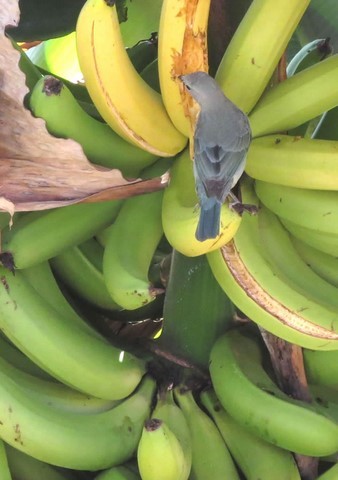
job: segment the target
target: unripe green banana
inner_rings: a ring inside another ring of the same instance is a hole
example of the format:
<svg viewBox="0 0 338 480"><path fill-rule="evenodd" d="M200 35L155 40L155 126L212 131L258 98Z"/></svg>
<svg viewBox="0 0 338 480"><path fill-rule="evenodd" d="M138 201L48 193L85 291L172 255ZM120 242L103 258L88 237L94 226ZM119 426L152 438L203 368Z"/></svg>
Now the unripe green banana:
<svg viewBox="0 0 338 480"><path fill-rule="evenodd" d="M259 437L273 444L290 451L304 455L313 456L320 456L329 455L338 451L338 426L335 422L321 414L319 410L313 405L290 398L278 388L262 367L262 353L254 340L242 334L236 329L224 335L217 340L212 350L210 358L210 373L214 389L221 404L237 422Z"/></svg>
<svg viewBox="0 0 338 480"><path fill-rule="evenodd" d="M186 459L181 445L174 433L164 421L153 417L151 420L146 421L138 447L137 454L139 468L142 480L187 480L188 476L186 470Z"/></svg>
<svg viewBox="0 0 338 480"><path fill-rule="evenodd" d="M141 477L135 473L130 470L126 467L122 465L122 466L113 467L107 470L105 470L100 473L96 476L94 480L141 480Z"/></svg>
<svg viewBox="0 0 338 480"><path fill-rule="evenodd" d="M149 282L148 273L152 258L163 234L161 215L163 191L159 191L148 194L141 195L127 199L123 205L109 233L103 259L103 275L106 287L113 300L124 309L133 310L153 301L163 290L155 287Z"/></svg>
<svg viewBox="0 0 338 480"><path fill-rule="evenodd" d="M320 475L317 479L318 480L336 480L338 477L338 464L336 464L331 467L324 473Z"/></svg>
<svg viewBox="0 0 338 480"><path fill-rule="evenodd" d="M300 480L300 476L291 452L289 452L269 443L258 437L234 420L222 407L213 391L202 392L201 399L203 405L211 416L219 430L236 463L245 476L246 480L271 480L271 473L273 470L273 476L274 480Z"/></svg>
<svg viewBox="0 0 338 480"><path fill-rule="evenodd" d="M93 118L83 110L66 85L56 78L51 76L46 76L38 81L31 94L29 101L30 108L35 116L45 119L48 131L57 137L70 138L80 143L85 154L91 162L113 169L117 168L127 177L137 177L141 170L155 161L155 156L132 145L124 140L107 125Z"/></svg>
<svg viewBox="0 0 338 480"><path fill-rule="evenodd" d="M329 254L322 252L294 237L291 237L292 242L301 257L312 270L328 282L337 287L338 287L338 258Z"/></svg>
<svg viewBox="0 0 338 480"><path fill-rule="evenodd" d="M336 80L338 68L338 55L334 55L300 72L275 86L265 93L250 115L250 123L253 137L257 137L291 129L298 126L332 108L338 105L338 88Z"/></svg>
<svg viewBox="0 0 338 480"><path fill-rule="evenodd" d="M3 286L0 290L0 327L15 345L42 368L53 376L74 388L94 396L113 400L123 398L129 395L139 383L144 373L144 363L130 354L112 346L105 340L91 334L89 330L61 315L45 300L36 291L19 271L14 275L3 267L0 271Z"/></svg>
<svg viewBox="0 0 338 480"><path fill-rule="evenodd" d="M271 135L255 139L251 143L247 158L246 173L252 178L275 184L308 189L325 190L338 190L338 165L337 156L338 142L325 140L307 139L295 136L283 135Z"/></svg>
<svg viewBox="0 0 338 480"><path fill-rule="evenodd" d="M308 381L313 384L332 387L338 389L338 351L326 352L319 352L306 349L303 350L304 360L304 364ZM338 397L337 402L338 404Z"/></svg>
<svg viewBox="0 0 338 480"><path fill-rule="evenodd" d="M4 443L0 437L0 476L1 480L12 480L12 476L9 467L8 462L7 455Z"/></svg>
<svg viewBox="0 0 338 480"><path fill-rule="evenodd" d="M6 443L42 461L55 465L77 470L99 470L120 464L131 458L137 447L141 434L144 422L149 415L151 402L155 387L153 380L146 376L138 389L127 399L115 407L105 412L89 414L82 414L62 411L51 407L31 397L17 384L0 369L0 413L1 417L0 434Z"/></svg>
<svg viewBox="0 0 338 480"><path fill-rule="evenodd" d="M175 388L175 398L183 412L186 420L188 424L191 437L192 451L192 465L189 479L194 480L204 480L209 477L215 480L222 480L226 478L233 480L239 480L238 473L225 443L219 431L214 423L201 409L197 404L191 391L181 392L179 388Z"/></svg>
<svg viewBox="0 0 338 480"><path fill-rule="evenodd" d="M31 212L21 217L11 229L7 228L2 231L2 252L0 256L0 260L4 263L5 254L9 252L12 256L15 268L22 269L35 265L55 256L66 248L80 243L92 237L98 231L109 225L115 218L122 204L121 200L99 203L83 203L57 208L47 211Z"/></svg>

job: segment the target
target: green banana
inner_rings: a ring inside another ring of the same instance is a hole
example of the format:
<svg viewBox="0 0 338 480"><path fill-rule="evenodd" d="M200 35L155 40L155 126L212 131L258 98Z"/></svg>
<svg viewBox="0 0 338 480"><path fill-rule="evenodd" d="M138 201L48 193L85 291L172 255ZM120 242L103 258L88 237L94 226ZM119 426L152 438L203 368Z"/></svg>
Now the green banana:
<svg viewBox="0 0 338 480"><path fill-rule="evenodd" d="M218 251L208 254L208 261L217 280L232 302L248 317L270 332L286 340L311 349L328 350L334 350L338 348L338 318L336 312L312 300L306 295L294 290L293 286L277 275L269 262L265 259L265 251L259 236L259 211L257 216L243 215L241 226L233 240ZM260 206L253 189L252 182L247 179L241 183L242 202Z"/></svg>
<svg viewBox="0 0 338 480"><path fill-rule="evenodd" d="M320 276L325 280L338 288L338 258L326 253L320 251L316 249L296 238L292 237L291 239L294 246L298 252L300 256L312 270Z"/></svg>
<svg viewBox="0 0 338 480"><path fill-rule="evenodd" d="M246 172L252 178L275 184L307 189L324 190L338 190L338 169L337 154L338 142L332 141L303 138L295 136L283 135L269 135L261 138L254 139L251 144L247 157Z"/></svg>
<svg viewBox="0 0 338 480"><path fill-rule="evenodd" d="M0 437L0 476L1 480L12 480L12 476L9 468L7 455L4 443Z"/></svg>
<svg viewBox="0 0 338 480"><path fill-rule="evenodd" d="M304 227L284 218L281 218L281 221L284 226L293 236L307 244L321 251L330 255L337 256L338 254L338 235L334 233L317 230Z"/></svg>
<svg viewBox="0 0 338 480"><path fill-rule="evenodd" d="M188 476L186 470L186 463L184 453L181 444L175 435L164 421L156 418L152 418L145 423L140 441L138 445L137 456L139 469L142 480L157 480L161 477L161 480L188 480Z"/></svg>
<svg viewBox="0 0 338 480"><path fill-rule="evenodd" d="M78 245L64 251L50 260L53 269L57 275L68 288L86 301L100 308L110 310L119 310L120 308L113 300L106 287L103 276L102 269L98 269L89 259L84 253Z"/></svg>
<svg viewBox="0 0 338 480"><path fill-rule="evenodd" d="M334 55L296 74L284 81L276 85L264 94L251 113L249 118L253 137L258 137L281 131L285 131L296 127L312 119L338 105L338 89L336 79L338 67L338 55Z"/></svg>
<svg viewBox="0 0 338 480"><path fill-rule="evenodd" d="M175 398L183 413L188 424L191 437L192 451L192 465L189 480L204 480L209 477L215 480L222 480L226 478L233 480L239 480L238 473L225 443L221 435L213 421L201 409L197 404L191 391L182 391L177 387L174 392Z"/></svg>
<svg viewBox="0 0 338 480"><path fill-rule="evenodd" d="M255 190L258 197L265 206L277 215L298 225L314 230L338 235L338 191L322 191L296 188L287 186L274 184L257 180L255 183Z"/></svg>
<svg viewBox="0 0 338 480"><path fill-rule="evenodd" d="M105 470L100 473L96 476L94 480L140 480L140 476L136 474L124 466L123 465L121 466L113 467L107 470Z"/></svg>
<svg viewBox="0 0 338 480"><path fill-rule="evenodd" d="M155 387L154 382L149 377L145 378L136 392L123 402L108 411L83 415L76 413L63 411L51 407L31 397L17 384L0 369L0 412L1 416L0 433L5 442L25 453L47 463L77 470L99 470L120 464L132 457L140 438L144 422L149 415L151 402Z"/></svg>
<svg viewBox="0 0 338 480"><path fill-rule="evenodd" d="M338 476L338 463L331 467L324 473L320 475L317 479L318 480L336 480Z"/></svg>
<svg viewBox="0 0 338 480"><path fill-rule="evenodd" d="M13 225L11 229L7 228L2 231L2 252L0 256L0 261L8 260L8 251L12 256L15 268L22 269L35 265L55 256L66 248L80 243L92 237L98 231L111 223L116 216L122 204L121 200L99 203L84 203L67 206L46 211L28 213L18 219L17 223Z"/></svg>
<svg viewBox="0 0 338 480"><path fill-rule="evenodd" d="M37 459L22 452L16 449L7 444L5 445L10 470L14 478L20 480L76 480L76 478L72 472L59 469Z"/></svg>
<svg viewBox="0 0 338 480"><path fill-rule="evenodd" d="M217 337L231 326L234 315L234 308L229 299L219 285L213 275L205 255L194 257L187 257L174 250L171 261L170 274L164 302L163 319L163 327L161 335L155 342L160 347L202 368L207 369L209 360L210 351Z"/></svg>
<svg viewBox="0 0 338 480"><path fill-rule="evenodd" d="M0 327L17 347L42 368L53 376L76 389L97 397L114 400L123 398L129 395L139 383L144 373L144 363L128 353L112 346L103 339L91 334L87 328L82 328L77 322L70 322L68 318L59 314L46 300L42 298L19 271L14 275L2 267L0 271L2 285L0 291Z"/></svg>
<svg viewBox="0 0 338 480"><path fill-rule="evenodd" d="M300 476L292 455L291 453L267 442L255 435L235 421L222 407L212 390L202 392L201 397L201 402L213 419L220 432L236 463L244 474L247 480L270 480L272 470L274 480L300 480Z"/></svg>
<svg viewBox="0 0 338 480"><path fill-rule="evenodd" d="M304 349L303 352L305 369L307 378L310 383L332 387L338 389L338 355L336 351L328 352L320 352ZM338 397L337 402L338 404Z"/></svg>
<svg viewBox="0 0 338 480"><path fill-rule="evenodd" d="M163 290L152 286L148 279L148 272L152 258L163 234L161 215L163 191L138 196L127 199L123 205L111 229L105 248L103 260L103 275L106 287L113 300L124 309L133 310L153 301Z"/></svg>
<svg viewBox="0 0 338 480"><path fill-rule="evenodd" d="M151 164L156 160L155 156L136 147L125 141L106 124L94 119L83 110L67 86L60 80L51 76L46 76L37 82L30 96L29 105L34 115L45 120L48 131L57 137L70 138L80 143L85 154L91 162L113 169L119 169L125 177L137 177L142 169Z"/></svg>
<svg viewBox="0 0 338 480"><path fill-rule="evenodd" d="M314 405L292 399L278 388L265 371L262 365L263 359L260 349L254 340L242 334L237 330L231 330L217 340L211 352L210 361L210 373L214 389L221 404L238 423L259 437L266 441L285 449L299 454L311 456L323 456L335 453L338 449L338 426L335 422L323 415Z"/></svg>
<svg viewBox="0 0 338 480"><path fill-rule="evenodd" d="M78 245L80 250L97 269L102 270L102 266L104 250L102 246L97 240L96 236Z"/></svg>

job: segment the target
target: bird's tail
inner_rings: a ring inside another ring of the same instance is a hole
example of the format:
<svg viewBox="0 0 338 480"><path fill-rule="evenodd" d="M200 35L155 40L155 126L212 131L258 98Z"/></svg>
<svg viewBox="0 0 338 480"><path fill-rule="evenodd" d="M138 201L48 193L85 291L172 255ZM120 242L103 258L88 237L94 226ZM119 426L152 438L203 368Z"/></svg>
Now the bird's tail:
<svg viewBox="0 0 338 480"><path fill-rule="evenodd" d="M202 241L209 239L213 239L219 235L220 227L221 202L214 198L207 198L201 205L199 222L196 231L195 235L197 240Z"/></svg>

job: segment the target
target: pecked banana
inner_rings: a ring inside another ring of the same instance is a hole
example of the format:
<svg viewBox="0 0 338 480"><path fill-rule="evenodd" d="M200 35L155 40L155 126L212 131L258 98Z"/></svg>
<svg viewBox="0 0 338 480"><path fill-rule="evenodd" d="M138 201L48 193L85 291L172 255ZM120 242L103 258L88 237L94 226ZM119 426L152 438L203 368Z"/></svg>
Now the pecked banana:
<svg viewBox="0 0 338 480"><path fill-rule="evenodd" d="M311 299L306 295L294 290L293 286L283 279L276 275L271 265L266 259L263 245L259 237L258 212L256 216L244 215L240 228L233 240L221 249L208 255L208 260L215 276L221 286L234 304L252 320L270 332L286 340L307 348L322 350L338 350L338 317L337 313ZM254 192L251 182L247 179L241 184L242 202L259 205L258 200Z"/></svg>
<svg viewBox="0 0 338 480"><path fill-rule="evenodd" d="M12 228L7 228L2 231L2 252L0 256L0 262L8 258L8 251L13 258L15 268L22 269L35 265L53 257L68 247L78 244L92 237L98 231L109 225L115 218L122 204L122 200L117 200L99 203L83 203L37 212L30 212L19 218Z"/></svg>
<svg viewBox="0 0 338 480"><path fill-rule="evenodd" d="M208 71L207 32L207 28L210 4L210 0L164 0L162 4L158 42L158 62L160 82L162 96L165 107L173 123L180 132L189 138L190 132L190 126L188 110L191 105L190 97L186 93L182 83L177 77L197 71Z"/></svg>
<svg viewBox="0 0 338 480"><path fill-rule="evenodd" d="M198 201L195 189L195 185L193 173L193 165L190 159L188 150L185 150L176 160L171 170L171 180L169 185L165 190L163 198L162 219L164 233L171 246L186 256L197 256L217 249L228 242L235 234L241 222L241 217L231 209L227 202L222 206L221 215L221 227L219 236L214 239L207 240L203 242L196 241L195 234L199 216L198 207Z"/></svg>
<svg viewBox="0 0 338 480"><path fill-rule="evenodd" d="M300 226L326 233L330 233L338 235L338 191L325 191L295 188L282 185L272 184L268 182L255 181L255 190L258 197L265 206L277 215Z"/></svg>
<svg viewBox="0 0 338 480"><path fill-rule="evenodd" d="M262 353L255 340L241 333L237 330L231 330L217 340L211 352L210 359L210 373L214 389L221 404L232 417L241 425L262 439L282 448L299 454L311 456L323 456L335 453L338 449L338 424L321 413L314 405L292 399L278 388L263 368L263 358Z"/></svg>
<svg viewBox="0 0 338 480"><path fill-rule="evenodd" d="M88 414L82 414L62 411L49 406L32 397L9 377L0 370L0 412L1 416L0 433L5 442L31 456L50 464L78 470L97 470L120 464L133 456L141 435L143 425L150 412L150 406L155 387L154 382L149 377L145 378L137 390L127 399L115 407L104 412Z"/></svg>
<svg viewBox="0 0 338 480"><path fill-rule="evenodd" d="M186 420L188 424L191 436L192 454L192 466L190 476L190 480L204 480L209 477L215 480L222 480L226 478L233 480L239 480L238 473L225 443L215 424L201 408L197 404L191 391L184 392L177 388L175 390L175 398L183 412Z"/></svg>
<svg viewBox="0 0 338 480"><path fill-rule="evenodd" d="M100 398L111 399L120 399L129 395L139 383L144 373L144 363L133 356L109 344L106 340L94 335L86 328L82 328L78 323L69 321L67 317L63 316L48 303L27 281L20 271L16 272L15 276L3 267L0 271L1 280L0 297L0 327L11 341L24 353L42 368L53 376L76 389Z"/></svg>
<svg viewBox="0 0 338 480"><path fill-rule="evenodd" d="M236 463L245 476L246 480L270 480L272 470L274 480L300 480L300 476L291 453L263 440L252 433L233 419L221 405L213 391L208 390L201 393L201 402L213 419L220 432Z"/></svg>
<svg viewBox="0 0 338 480"><path fill-rule="evenodd" d="M78 142L82 147L85 154L91 162L113 169L117 168L127 177L137 177L142 169L155 161L155 156L132 145L124 140L107 125L95 119L83 110L67 86L60 80L51 76L46 76L37 82L29 98L29 106L35 116L45 119L47 130L57 137L70 138Z"/></svg>
<svg viewBox="0 0 338 480"><path fill-rule="evenodd" d="M258 137L269 134L291 129L300 125L312 119L338 105L338 88L336 80L338 69L338 55L334 55L298 73L284 81L276 85L264 94L250 115L250 121L253 137Z"/></svg>
<svg viewBox="0 0 338 480"><path fill-rule="evenodd" d="M283 0L254 0L251 4L235 33L226 51L216 74L216 79L227 96L241 109L247 113L251 111L266 87L297 25L309 4L310 0L289 0L287 6Z"/></svg>
<svg viewBox="0 0 338 480"><path fill-rule="evenodd" d="M88 91L94 103L104 120L120 135L133 144L157 156L173 156L183 149L187 142L186 137L176 130L167 114L160 95L152 89L146 83L135 70L126 52L120 30L115 4L104 0L87 0L80 13L76 29L78 58Z"/></svg>
<svg viewBox="0 0 338 480"><path fill-rule="evenodd" d="M295 136L281 135L269 135L261 138L254 139L251 143L247 158L246 173L252 178L276 184L307 189L324 190L338 190L338 142L325 140L307 139Z"/></svg>
<svg viewBox="0 0 338 480"><path fill-rule="evenodd" d="M8 462L7 455L4 442L3 442L0 437L0 476L1 480L12 480L12 476L9 467Z"/></svg>

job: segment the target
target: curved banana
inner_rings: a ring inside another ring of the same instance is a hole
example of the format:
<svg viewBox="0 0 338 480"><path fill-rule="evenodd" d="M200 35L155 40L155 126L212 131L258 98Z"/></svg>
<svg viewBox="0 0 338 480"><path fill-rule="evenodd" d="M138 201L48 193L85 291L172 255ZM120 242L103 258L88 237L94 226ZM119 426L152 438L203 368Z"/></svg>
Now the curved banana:
<svg viewBox="0 0 338 480"><path fill-rule="evenodd" d="M186 136L190 137L189 107L192 108L191 96L187 95L182 83L177 77L197 71L208 71L207 30L210 4L210 0L163 0L158 35L158 63L161 91L164 105L175 127Z"/></svg>
<svg viewBox="0 0 338 480"><path fill-rule="evenodd" d="M336 465L331 466L326 472L320 475L317 479L318 480L335 480L338 476L338 464L334 464Z"/></svg>
<svg viewBox="0 0 338 480"><path fill-rule="evenodd" d="M186 465L185 456L181 445L174 433L164 421L155 418L146 421L138 447L137 452L138 465L142 480L188 480L188 475L186 471Z"/></svg>
<svg viewBox="0 0 338 480"><path fill-rule="evenodd" d="M2 253L0 253L0 260L3 264L8 263L8 252L12 257L8 265L11 269L13 260L15 269L23 269L35 265L53 257L68 247L78 244L90 238L98 231L109 225L115 218L122 204L121 200L105 202L77 204L38 212L30 212L19 218L12 228L7 228L2 231Z"/></svg>
<svg viewBox="0 0 338 480"><path fill-rule="evenodd" d="M260 349L254 340L242 334L237 330L231 330L217 340L211 352L210 359L210 373L214 389L221 404L238 423L262 439L287 450L303 455L314 456L330 455L338 450L338 426L335 422L323 415L311 404L292 399L278 388L265 371L262 364L263 360Z"/></svg>
<svg viewBox="0 0 338 480"><path fill-rule="evenodd" d="M258 212L256 216L243 215L241 226L233 240L219 250L208 254L208 260L215 276L221 286L234 304L252 320L270 332L286 340L307 348L323 350L333 350L338 349L338 317L337 313L311 299L306 295L294 290L293 286L283 279L276 275L274 270L265 257L264 247L259 237ZM259 205L250 181L242 181L241 187L242 201L251 204Z"/></svg>
<svg viewBox="0 0 338 480"><path fill-rule="evenodd" d="M186 137L176 130L166 112L160 95L148 86L135 70L127 54L122 38L115 5L104 0L87 0L79 15L76 30L78 58L88 91L96 107L103 118L118 134L133 144L157 156L173 156L183 149L187 142Z"/></svg>
<svg viewBox="0 0 338 480"><path fill-rule="evenodd" d="M204 480L209 477L215 480L223 480L226 478L233 480L240 480L231 456L223 439L219 431L213 421L201 409L196 402L191 391L181 392L179 388L175 388L175 398L183 412L188 425L191 436L192 452L192 464L190 478L197 480Z"/></svg>
<svg viewBox="0 0 338 480"><path fill-rule="evenodd" d="M321 251L330 255L337 256L338 254L338 235L334 233L329 233L304 227L283 218L281 218L281 221L285 227L293 236L311 246Z"/></svg>
<svg viewBox="0 0 338 480"><path fill-rule="evenodd" d="M189 156L189 151L185 150L176 160L171 170L171 178L169 186L165 189L163 197L162 216L162 220L164 232L167 239L172 246L181 253L190 257L201 255L217 249L224 245L232 239L236 232L241 222L241 217L229 207L228 203L223 204L221 212L221 226L219 236L214 239L210 239L203 242L196 240L195 235L199 215L198 208L198 201L195 189L195 185L193 173L193 164Z"/></svg>
<svg viewBox="0 0 338 480"><path fill-rule="evenodd" d="M308 381L313 384L332 387L338 390L338 354L336 351L328 352L321 352L304 349L303 352L304 360L304 364ZM336 402L338 404L338 397Z"/></svg>
<svg viewBox="0 0 338 480"><path fill-rule="evenodd" d="M46 76L37 82L29 98L29 106L34 115L45 120L48 131L57 137L70 138L78 142L82 147L85 154L91 162L113 169L119 169L125 177L137 177L142 169L151 164L156 160L155 156L128 143L118 135L107 125L92 117L83 110L67 86L61 80L51 76Z"/></svg>
<svg viewBox="0 0 338 480"><path fill-rule="evenodd" d="M141 480L141 477L127 468L128 467L126 467L122 465L120 466L113 467L111 468L103 471L96 476L95 476L94 480Z"/></svg>
<svg viewBox="0 0 338 480"><path fill-rule="evenodd" d="M201 393L201 402L213 419L233 457L236 463L244 474L247 480L270 480L272 471L275 480L300 480L300 476L291 452L289 452L267 442L255 435L237 422L222 407L213 391L209 390Z"/></svg>
<svg viewBox="0 0 338 480"><path fill-rule="evenodd" d="M120 464L132 457L140 438L144 422L149 415L151 402L155 387L153 380L145 378L136 392L120 404L105 412L86 414L67 412L49 406L28 395L27 391L23 389L0 370L0 411L1 415L0 434L6 443L35 458L50 464L78 470L99 470Z"/></svg>
<svg viewBox="0 0 338 480"><path fill-rule="evenodd" d="M148 278L148 272L152 258L163 234L161 215L163 191L159 191L148 194L136 196L126 200L121 209L112 227L105 247L103 259L103 277L108 291L114 301L124 309L133 310L153 301L163 290L152 286Z"/></svg>
<svg viewBox="0 0 338 480"><path fill-rule="evenodd" d="M334 141L310 139L286 135L271 135L255 139L251 143L248 153L245 172L252 178L275 184L307 189L326 190L338 190L338 142Z"/></svg>
<svg viewBox="0 0 338 480"><path fill-rule="evenodd" d="M7 455L4 442L3 442L0 437L0 476L1 480L12 480L12 476L9 467L8 462Z"/></svg>
<svg viewBox="0 0 338 480"><path fill-rule="evenodd" d="M255 190L258 197L263 204L275 214L300 226L326 233L330 233L338 235L338 191L323 191L295 188L282 185L272 184L268 182L255 181Z"/></svg>
<svg viewBox="0 0 338 480"><path fill-rule="evenodd" d="M284 81L276 85L265 93L254 109L251 113L249 118L253 137L258 137L281 131L289 130L302 124L312 119L338 105L338 88L336 80L338 68L338 55L334 55L296 74Z"/></svg>
<svg viewBox="0 0 338 480"><path fill-rule="evenodd" d="M320 251L303 242L295 237L291 237L292 242L301 257L311 269L325 280L330 283L336 287L338 287L338 258L329 254Z"/></svg>
<svg viewBox="0 0 338 480"><path fill-rule="evenodd" d="M253 0L227 48L216 74L216 79L228 98L246 113L250 112L267 86L278 63L289 41L301 18L309 4L309 0L290 0L286 6L283 0L274 1L268 0Z"/></svg>
<svg viewBox="0 0 338 480"><path fill-rule="evenodd" d="M19 271L14 275L3 268L0 271L1 278L0 301L0 328L6 332L6 336L24 353L42 368L53 376L76 389L97 397L114 400L123 398L129 395L139 383L144 373L144 363L133 356L112 346L103 339L91 334L87 328L82 328L75 322L70 322L68 318L59 314L47 301L42 298Z"/></svg>

